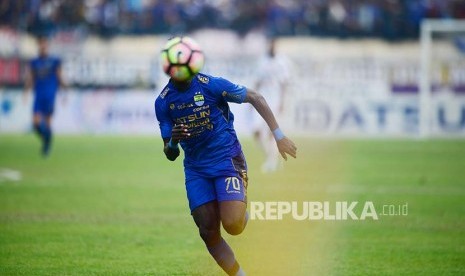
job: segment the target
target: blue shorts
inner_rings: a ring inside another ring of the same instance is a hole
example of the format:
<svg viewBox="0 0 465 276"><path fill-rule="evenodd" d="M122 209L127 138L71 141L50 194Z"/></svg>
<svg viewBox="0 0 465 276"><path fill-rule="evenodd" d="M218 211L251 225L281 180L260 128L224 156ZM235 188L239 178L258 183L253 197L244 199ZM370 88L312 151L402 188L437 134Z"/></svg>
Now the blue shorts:
<svg viewBox="0 0 465 276"><path fill-rule="evenodd" d="M33 113L36 114L40 114L46 116L50 116L52 115L54 111L54 107L55 99L53 98L41 98L37 97L34 99L33 108Z"/></svg>
<svg viewBox="0 0 465 276"><path fill-rule="evenodd" d="M247 165L243 153L233 158L224 161L219 164L215 165L213 169L206 172L200 172L191 170L188 168L185 169L186 183L185 183L189 205L191 212L196 208L202 205L215 200L219 202L224 201L238 201L247 202L247 186L248 182L247 171Z"/></svg>

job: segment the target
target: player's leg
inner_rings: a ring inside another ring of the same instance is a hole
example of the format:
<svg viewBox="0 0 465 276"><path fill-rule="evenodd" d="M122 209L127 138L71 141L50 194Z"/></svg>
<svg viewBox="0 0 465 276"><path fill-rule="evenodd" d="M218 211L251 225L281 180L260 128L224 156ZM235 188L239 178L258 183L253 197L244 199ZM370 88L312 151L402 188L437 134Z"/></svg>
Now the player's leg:
<svg viewBox="0 0 465 276"><path fill-rule="evenodd" d="M238 235L243 231L247 223L248 217L246 210L246 186L246 182L242 181L241 177L220 177L215 179L215 189L217 194L219 209L219 219L220 219L224 229L231 235ZM231 275L245 275L245 274L236 261L235 263L233 272L237 270L236 274L228 274ZM226 244L222 246L228 245Z"/></svg>
<svg viewBox="0 0 465 276"><path fill-rule="evenodd" d="M263 141L263 136L262 125L264 124L264 120L263 119L255 109L253 109L252 112L252 122L251 126L253 137L256 142L264 153L266 153L266 152Z"/></svg>
<svg viewBox="0 0 465 276"><path fill-rule="evenodd" d="M266 155L266 160L263 167L262 166L262 171L266 173L271 172L273 172L277 170L279 166L279 151L278 151L276 143L273 136L271 132L267 129L266 131L264 144Z"/></svg>
<svg viewBox="0 0 465 276"><path fill-rule="evenodd" d="M199 233L206 246L208 251L222 269L229 275L245 275L239 265L232 250L225 240L221 237L220 226L220 218L218 202L214 200L197 207L192 211L192 215L199 230Z"/></svg>
<svg viewBox="0 0 465 276"><path fill-rule="evenodd" d="M50 99L36 97L34 101L33 110L33 125L36 132L41 139L42 143L42 154L46 156L49 152L50 148L51 136L51 117L53 113L53 103L54 105L53 99L49 100Z"/></svg>
<svg viewBox="0 0 465 276"><path fill-rule="evenodd" d="M237 235L242 233L247 223L248 215L246 211L247 205L247 187L248 183L247 168L246 162L243 154L241 153L230 160L230 166L231 176L219 177L215 179L215 190L217 195L217 199L219 203L220 216L223 227L230 235Z"/></svg>
<svg viewBox="0 0 465 276"><path fill-rule="evenodd" d="M52 134L51 123L52 117L51 113L45 116L43 121L44 123L43 148L43 153L44 155L48 155L50 151L52 139Z"/></svg>
<svg viewBox="0 0 465 276"><path fill-rule="evenodd" d="M261 171L264 173L272 172L276 170L279 161L278 156L279 153L277 149L276 144L272 135L267 125L263 122L256 130L256 134L258 138L259 143L265 155L265 159L261 167Z"/></svg>
<svg viewBox="0 0 465 276"><path fill-rule="evenodd" d="M34 130L40 138L42 141L43 139L43 132L42 123L43 119L41 114L37 112L34 112L33 117L33 126Z"/></svg>
<svg viewBox="0 0 465 276"><path fill-rule="evenodd" d="M48 144L50 135L49 134L49 128L47 127L46 116L43 115L40 110L35 110L33 117L33 126L35 131L38 135L40 139L42 144L41 147L41 152L44 156L48 155L48 151L47 144Z"/></svg>
<svg viewBox="0 0 465 276"><path fill-rule="evenodd" d="M263 173L268 173L276 171L279 167L279 157L280 155L273 135L267 125L264 123L262 126L261 130L264 136L263 141L264 146L265 150L266 158L265 162L261 168ZM267 102L268 102L271 109L277 118L279 116L279 109L280 103L277 98L267 98Z"/></svg>
<svg viewBox="0 0 465 276"><path fill-rule="evenodd" d="M265 129L263 125L259 125L253 132L253 136L256 142L263 153L265 158L264 159L261 166L261 172L266 173L270 171L269 167L271 166L269 164L270 148L268 140L268 129Z"/></svg>
<svg viewBox="0 0 465 276"><path fill-rule="evenodd" d="M218 201L212 201L198 207L192 211L192 215L196 224L199 229L199 233L207 248L212 257L213 257L219 266L229 275L235 275L240 276L245 274L240 267L236 259L232 250L225 240L221 237L220 228L220 218L218 205Z"/></svg>
<svg viewBox="0 0 465 276"><path fill-rule="evenodd" d="M192 215L195 222L199 230L199 233L202 239L208 248L213 247L218 244L221 240L220 225L220 219L219 214L218 205L217 201L212 201L198 207L192 211Z"/></svg>
<svg viewBox="0 0 465 276"><path fill-rule="evenodd" d="M253 138L255 141L264 152L264 149L262 145L261 140L260 131L258 129L254 129L253 128L252 133Z"/></svg>
<svg viewBox="0 0 465 276"><path fill-rule="evenodd" d="M220 201L219 204L220 216L223 227L229 234L234 235L238 235L242 233L246 225L248 220L246 210L247 206L245 202L241 201Z"/></svg>
<svg viewBox="0 0 465 276"><path fill-rule="evenodd" d="M47 157L50 152L52 139L52 127L51 129L52 121L52 117L54 110L54 105L55 99L53 98L44 98L41 102L40 107L40 111L42 115L42 120L41 124L42 124L41 128L42 128L43 141L42 154Z"/></svg>
<svg viewBox="0 0 465 276"><path fill-rule="evenodd" d="M34 130L40 138L42 141L43 139L43 127L42 123L43 119L42 112L42 103L41 99L36 96L34 97L33 108L33 126Z"/></svg>
<svg viewBox="0 0 465 276"><path fill-rule="evenodd" d="M192 216L199 230L199 233L209 252L221 268L230 275L244 275L236 273L241 271L233 252L227 243L221 236L220 227L220 217L218 203L216 199L216 194L213 180L201 177L194 173L186 169L186 189Z"/></svg>

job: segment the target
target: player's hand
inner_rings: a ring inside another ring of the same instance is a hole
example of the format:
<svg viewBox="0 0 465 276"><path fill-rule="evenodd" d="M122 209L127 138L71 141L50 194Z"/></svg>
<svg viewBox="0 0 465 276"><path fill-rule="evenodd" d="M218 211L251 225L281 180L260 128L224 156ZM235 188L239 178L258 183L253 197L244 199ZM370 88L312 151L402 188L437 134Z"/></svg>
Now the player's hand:
<svg viewBox="0 0 465 276"><path fill-rule="evenodd" d="M284 137L284 138L276 142L277 144L278 149L280 153L285 160L287 160L287 154L293 157L294 158L296 158L296 154L297 148L294 143L293 141L286 137Z"/></svg>
<svg viewBox="0 0 465 276"><path fill-rule="evenodd" d="M172 129L172 134L171 138L173 142L179 142L179 141L190 137L191 134L189 133L188 129L185 125L181 124L177 125L175 125Z"/></svg>

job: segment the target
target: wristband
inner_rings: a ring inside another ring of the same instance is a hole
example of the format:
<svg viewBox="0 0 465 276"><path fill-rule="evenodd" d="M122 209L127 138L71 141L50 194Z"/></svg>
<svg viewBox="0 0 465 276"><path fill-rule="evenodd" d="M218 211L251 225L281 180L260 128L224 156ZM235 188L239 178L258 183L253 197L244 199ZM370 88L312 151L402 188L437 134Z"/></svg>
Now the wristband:
<svg viewBox="0 0 465 276"><path fill-rule="evenodd" d="M168 147L172 149L179 149L178 147L178 143L174 144L171 138L168 143Z"/></svg>
<svg viewBox="0 0 465 276"><path fill-rule="evenodd" d="M283 132L279 129L281 128L278 128L273 131L272 132L274 137L276 141L282 140L285 136Z"/></svg>

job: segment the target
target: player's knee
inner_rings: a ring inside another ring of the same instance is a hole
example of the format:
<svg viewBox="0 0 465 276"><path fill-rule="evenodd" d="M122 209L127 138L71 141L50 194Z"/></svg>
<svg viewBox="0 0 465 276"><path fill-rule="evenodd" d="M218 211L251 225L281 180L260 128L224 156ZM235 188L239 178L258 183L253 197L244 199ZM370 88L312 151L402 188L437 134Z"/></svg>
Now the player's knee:
<svg viewBox="0 0 465 276"><path fill-rule="evenodd" d="M238 235L242 233L244 229L244 223L242 219L235 220L233 219L226 219L222 221L222 223L223 227L228 234L233 235Z"/></svg>

